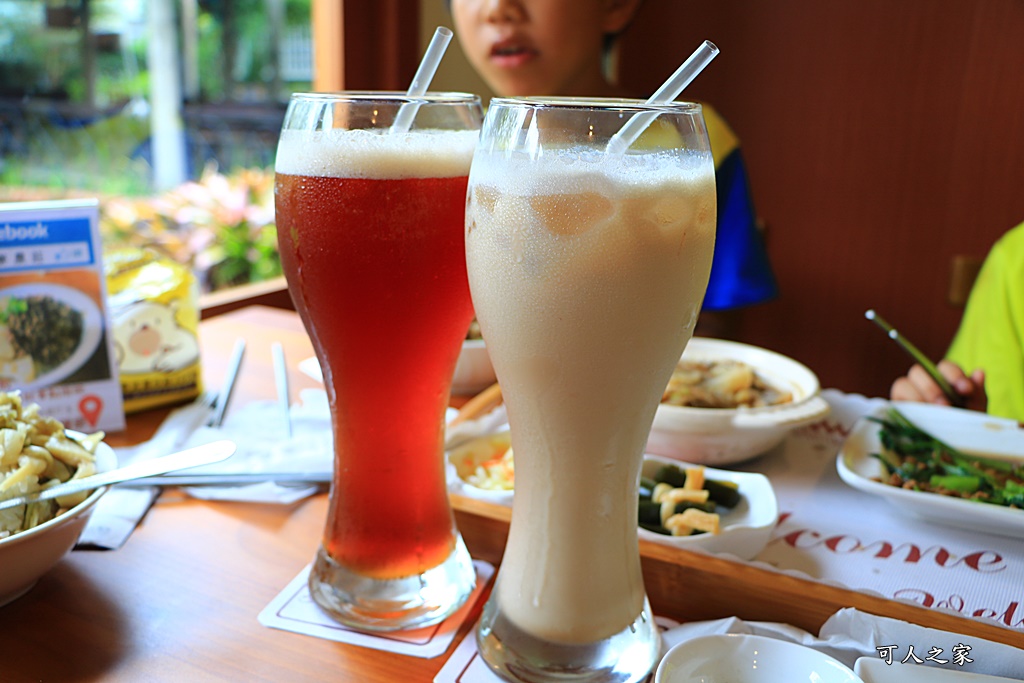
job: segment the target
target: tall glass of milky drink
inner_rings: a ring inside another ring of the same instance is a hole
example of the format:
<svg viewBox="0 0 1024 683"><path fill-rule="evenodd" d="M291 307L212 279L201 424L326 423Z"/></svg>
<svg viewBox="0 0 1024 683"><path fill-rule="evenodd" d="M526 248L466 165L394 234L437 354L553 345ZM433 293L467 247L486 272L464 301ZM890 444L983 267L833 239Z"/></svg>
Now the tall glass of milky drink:
<svg viewBox="0 0 1024 683"><path fill-rule="evenodd" d="M715 235L716 209L714 168L700 105L684 103L650 106L633 100L492 99L471 169L466 222L467 263L474 306L506 403L516 467L515 497L508 539L498 577L476 635L482 656L494 671L509 681L643 681L659 656L660 640L646 597L638 551L637 489L644 448L656 409L672 371L692 333L708 281ZM645 113L656 117L626 153L606 152L610 137L631 117Z"/></svg>
<svg viewBox="0 0 1024 683"><path fill-rule="evenodd" d="M444 417L455 363L473 315L465 265L464 224L467 178L483 112L478 97L464 94L431 94L411 98L397 93L354 93L292 95L283 125L276 158L276 215L280 252L291 295L313 343L323 371L334 431L335 464L325 531L308 580L312 598L338 621L360 629L380 631L412 628L438 622L460 607L475 586L475 569L455 525L447 496L443 458ZM401 107L415 111L410 129L391 129Z"/></svg>

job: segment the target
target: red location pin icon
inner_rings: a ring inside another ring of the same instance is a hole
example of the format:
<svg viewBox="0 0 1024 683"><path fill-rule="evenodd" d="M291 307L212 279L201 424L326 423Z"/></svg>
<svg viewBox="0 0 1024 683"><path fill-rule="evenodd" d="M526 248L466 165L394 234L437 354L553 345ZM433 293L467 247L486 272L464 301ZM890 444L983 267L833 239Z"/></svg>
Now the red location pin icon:
<svg viewBox="0 0 1024 683"><path fill-rule="evenodd" d="M81 399L78 405L81 414L91 426L95 426L102 412L103 406L103 401L97 395L87 395Z"/></svg>

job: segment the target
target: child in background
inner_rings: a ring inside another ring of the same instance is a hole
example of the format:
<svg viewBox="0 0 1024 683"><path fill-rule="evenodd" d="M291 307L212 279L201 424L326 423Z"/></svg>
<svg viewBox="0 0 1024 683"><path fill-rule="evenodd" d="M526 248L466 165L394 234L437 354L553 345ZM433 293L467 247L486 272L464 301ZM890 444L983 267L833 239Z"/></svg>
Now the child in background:
<svg viewBox="0 0 1024 683"><path fill-rule="evenodd" d="M626 97L635 96L610 79L605 72L605 60L616 37L629 25L642 0L449 0L458 39L470 63L493 90L501 96L537 96ZM716 167L718 218L715 251L710 279L696 333L703 336L734 337L738 308L767 301L777 296L777 287L758 228L738 139L722 118L707 104L702 105Z"/></svg>
<svg viewBox="0 0 1024 683"><path fill-rule="evenodd" d="M967 407L994 415L1024 421L1024 222L1004 234L992 247L973 286L960 325L946 356L937 366L958 393L967 398ZM929 402L948 406L948 401L938 386L920 365L914 365L906 376L896 379L891 388L891 399Z"/></svg>

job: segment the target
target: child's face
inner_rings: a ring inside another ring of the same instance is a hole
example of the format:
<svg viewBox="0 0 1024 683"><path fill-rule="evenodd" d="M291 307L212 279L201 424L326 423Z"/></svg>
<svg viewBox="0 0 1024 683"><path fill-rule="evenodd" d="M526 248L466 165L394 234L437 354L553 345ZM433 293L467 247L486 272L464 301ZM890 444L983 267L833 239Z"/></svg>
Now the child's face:
<svg viewBox="0 0 1024 683"><path fill-rule="evenodd" d="M599 96L608 94L609 87L602 74L603 37L608 33L618 33L628 23L635 9L636 0L451 0L451 9L459 40L471 64L495 92L502 96L556 95L577 96Z"/></svg>

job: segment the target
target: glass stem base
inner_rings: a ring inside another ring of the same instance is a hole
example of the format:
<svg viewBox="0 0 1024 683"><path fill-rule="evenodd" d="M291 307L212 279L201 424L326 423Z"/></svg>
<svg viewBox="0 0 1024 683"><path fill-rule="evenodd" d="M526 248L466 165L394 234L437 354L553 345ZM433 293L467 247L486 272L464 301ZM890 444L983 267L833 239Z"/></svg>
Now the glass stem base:
<svg viewBox="0 0 1024 683"><path fill-rule="evenodd" d="M308 585L312 599L334 619L355 629L367 631L392 631L419 628L440 622L460 608L475 588L476 572L461 535L457 535L453 551L443 563L420 574L396 579L382 579L367 577L341 565L328 555L323 546L319 547L309 577Z"/></svg>
<svg viewBox="0 0 1024 683"><path fill-rule="evenodd" d="M661 636L646 598L641 612L627 628L603 640L584 644L566 644L547 641L523 631L502 614L496 596L493 592L483 612L476 635L479 652L492 671L505 680L518 683L629 683L645 681L656 665L661 652Z"/></svg>

